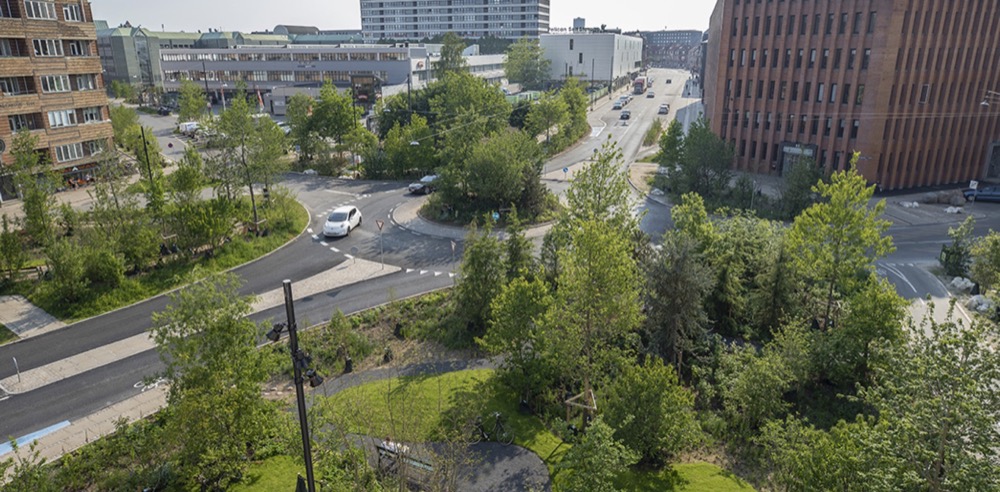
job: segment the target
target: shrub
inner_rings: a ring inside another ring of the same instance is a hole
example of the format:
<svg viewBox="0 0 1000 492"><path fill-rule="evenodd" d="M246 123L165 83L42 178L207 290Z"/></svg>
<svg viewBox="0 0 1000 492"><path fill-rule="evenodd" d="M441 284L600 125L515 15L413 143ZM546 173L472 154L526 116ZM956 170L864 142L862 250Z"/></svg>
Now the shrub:
<svg viewBox="0 0 1000 492"><path fill-rule="evenodd" d="M118 287L124 279L124 262L122 258L109 249L104 247L97 247L86 252L85 259L85 271L84 276L90 282L112 288Z"/></svg>
<svg viewBox="0 0 1000 492"><path fill-rule="evenodd" d="M87 290L87 283L85 277L86 271L84 263L84 256L75 243L68 241L56 241L47 248L46 252L50 268L52 287L58 297L65 301L72 302L80 299Z"/></svg>

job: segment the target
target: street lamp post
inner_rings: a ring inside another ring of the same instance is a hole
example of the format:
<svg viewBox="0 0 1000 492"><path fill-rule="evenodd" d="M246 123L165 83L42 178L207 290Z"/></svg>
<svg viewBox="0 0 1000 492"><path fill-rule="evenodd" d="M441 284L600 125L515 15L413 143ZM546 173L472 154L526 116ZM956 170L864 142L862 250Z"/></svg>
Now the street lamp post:
<svg viewBox="0 0 1000 492"><path fill-rule="evenodd" d="M221 95L222 99L223 111L226 111L227 107L226 96L225 91L228 86L227 82L222 84Z"/></svg>
<svg viewBox="0 0 1000 492"><path fill-rule="evenodd" d="M311 442L307 419L303 382L308 379L311 387L315 387L323 383L323 378L317 374L315 370L307 368L312 359L299 349L291 286L291 281L286 279L283 284L286 313L286 324L275 324L271 331L266 334L268 339L275 342L281 338L281 331L287 328L294 373L294 379L303 448L308 492L316 492L311 449Z"/></svg>

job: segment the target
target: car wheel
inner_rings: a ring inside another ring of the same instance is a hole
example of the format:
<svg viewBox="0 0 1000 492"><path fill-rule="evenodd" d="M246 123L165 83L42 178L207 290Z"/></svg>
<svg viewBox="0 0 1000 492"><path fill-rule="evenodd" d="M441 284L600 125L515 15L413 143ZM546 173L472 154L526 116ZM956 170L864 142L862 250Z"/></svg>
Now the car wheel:
<svg viewBox="0 0 1000 492"><path fill-rule="evenodd" d="M362 227L361 226L363 222L363 217L359 217L359 220L358 227Z"/></svg>
<svg viewBox="0 0 1000 492"><path fill-rule="evenodd" d="M346 231L345 237L349 237L351 233L351 228L348 224Z"/></svg>

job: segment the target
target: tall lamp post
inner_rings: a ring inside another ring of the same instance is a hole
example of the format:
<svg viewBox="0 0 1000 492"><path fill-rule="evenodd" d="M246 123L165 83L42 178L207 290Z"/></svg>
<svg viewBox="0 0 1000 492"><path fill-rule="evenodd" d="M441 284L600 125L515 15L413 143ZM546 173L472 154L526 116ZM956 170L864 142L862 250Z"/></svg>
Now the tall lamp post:
<svg viewBox="0 0 1000 492"><path fill-rule="evenodd" d="M316 387L323 383L323 379L315 370L308 367L312 359L299 349L294 309L292 298L291 281L286 279L283 284L286 314L286 323L276 323L266 336L271 342L277 342L281 337L281 332L287 328L294 373L294 379L298 411L306 472L307 488L308 492L316 492L311 449L311 442L307 420L304 392L304 383L307 378L311 387Z"/></svg>

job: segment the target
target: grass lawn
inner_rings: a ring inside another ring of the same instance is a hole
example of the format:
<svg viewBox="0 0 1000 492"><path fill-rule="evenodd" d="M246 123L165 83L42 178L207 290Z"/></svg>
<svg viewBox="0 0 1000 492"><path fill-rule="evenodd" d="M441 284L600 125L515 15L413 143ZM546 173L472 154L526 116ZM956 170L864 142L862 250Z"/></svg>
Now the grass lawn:
<svg viewBox="0 0 1000 492"><path fill-rule="evenodd" d="M374 382L348 389L328 398L322 403L324 411L333 412L347 427L348 432L377 436L390 436L397 441L412 442L438 440L454 422L466 422L469 417L501 411L515 435L515 443L533 451L540 456L552 472L570 446L546 428L538 418L521 414L517 410L514 395L497 388L492 379L493 370L469 370L430 376L403 377ZM629 470L621 475L620 482L624 490L679 491L751 491L751 487L728 472L712 464L699 462L675 465L671 470L653 472Z"/></svg>
<svg viewBox="0 0 1000 492"><path fill-rule="evenodd" d="M248 479L247 483L237 485L229 489L233 492L255 492L288 491L295 490L297 475L305 473L304 465L292 457L286 456L274 456L251 466L247 473Z"/></svg>
<svg viewBox="0 0 1000 492"><path fill-rule="evenodd" d="M10 341L14 340L18 337L14 333L4 326L5 325L0 324L0 344Z"/></svg>

